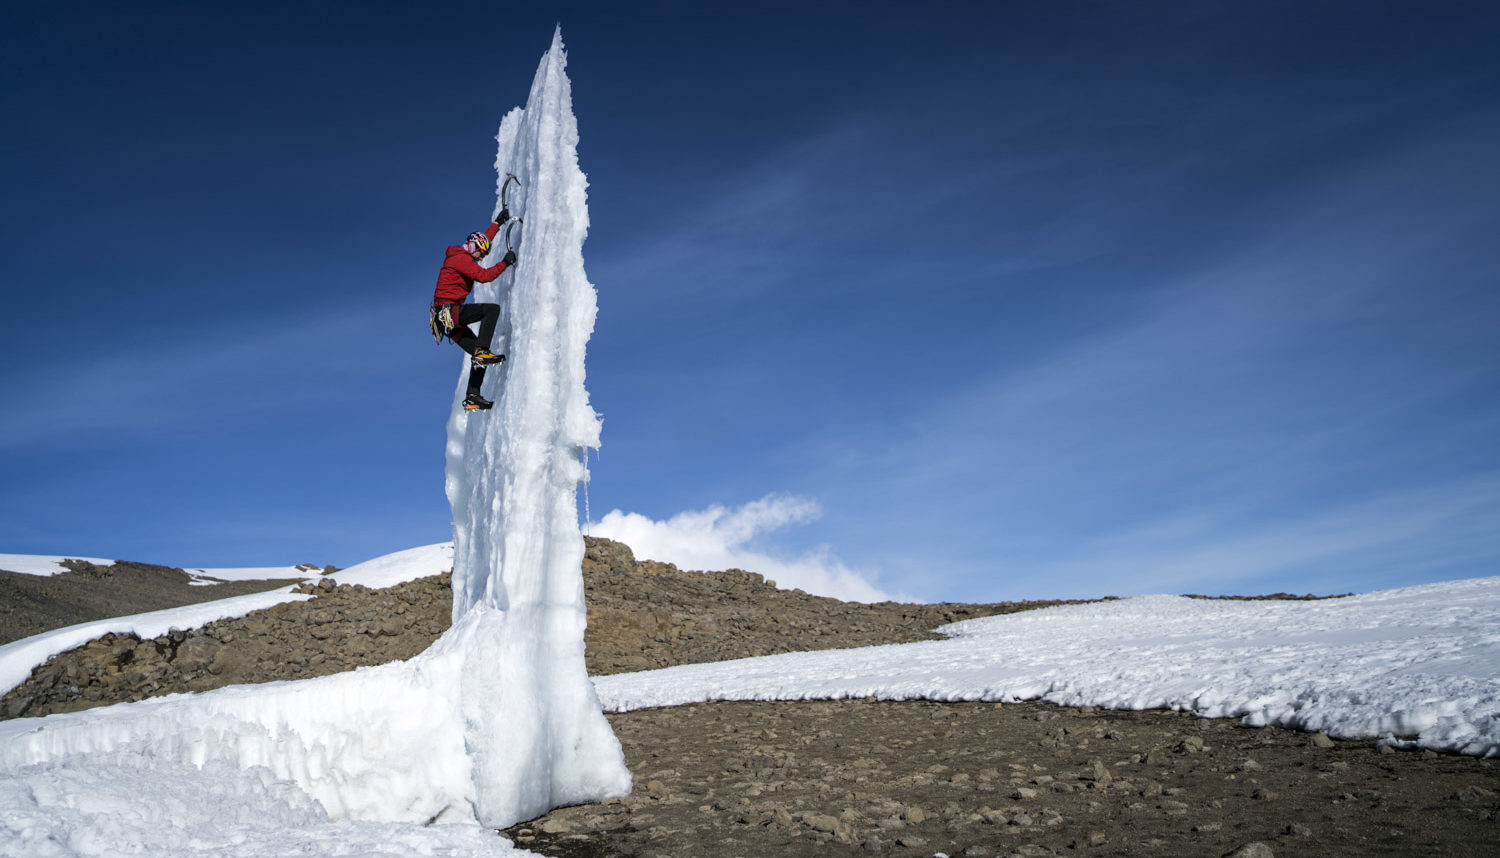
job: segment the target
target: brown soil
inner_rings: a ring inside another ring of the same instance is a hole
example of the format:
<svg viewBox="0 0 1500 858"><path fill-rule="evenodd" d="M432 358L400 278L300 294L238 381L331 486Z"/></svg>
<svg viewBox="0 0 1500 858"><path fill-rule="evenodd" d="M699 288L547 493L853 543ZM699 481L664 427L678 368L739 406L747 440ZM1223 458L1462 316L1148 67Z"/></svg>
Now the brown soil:
<svg viewBox="0 0 1500 858"><path fill-rule="evenodd" d="M298 579L225 582L211 585L193 584L193 577L180 568L122 561L107 567L70 559L63 563L70 571L51 576L39 576L0 570L0 644L79 623L194 604L279 588L294 583Z"/></svg>

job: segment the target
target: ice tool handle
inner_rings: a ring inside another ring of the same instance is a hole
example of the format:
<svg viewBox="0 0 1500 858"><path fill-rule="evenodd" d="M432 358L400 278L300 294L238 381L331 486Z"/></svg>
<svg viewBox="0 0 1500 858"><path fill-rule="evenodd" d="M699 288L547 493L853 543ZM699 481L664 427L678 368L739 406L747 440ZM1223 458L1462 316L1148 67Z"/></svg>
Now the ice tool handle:
<svg viewBox="0 0 1500 858"><path fill-rule="evenodd" d="M513 217L507 220L504 237L507 251L514 252L515 248L512 243L512 235L515 225L525 223L521 217ZM501 191L502 211L508 211L508 193L510 185L513 181L519 188L521 183L514 173L507 173Z"/></svg>

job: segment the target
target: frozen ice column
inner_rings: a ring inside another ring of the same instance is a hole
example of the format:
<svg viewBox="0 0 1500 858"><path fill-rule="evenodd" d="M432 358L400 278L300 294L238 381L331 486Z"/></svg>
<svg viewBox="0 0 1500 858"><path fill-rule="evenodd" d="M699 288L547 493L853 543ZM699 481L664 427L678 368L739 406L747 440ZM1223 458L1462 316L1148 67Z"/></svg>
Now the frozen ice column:
<svg viewBox="0 0 1500 858"><path fill-rule="evenodd" d="M459 655L464 741L473 770L476 816L487 825L502 827L559 806L625 795L631 778L586 672L584 654L585 604L581 568L584 548L577 517L576 490L584 475L579 452L599 445L600 420L590 406L585 385L585 350L596 316L595 292L584 271L582 248L587 231L586 180L577 161L577 129L560 30L534 77L527 104L504 117L497 136L497 189L510 172L522 183L509 194L511 211L524 217L516 269L490 284L477 284L474 300L502 305L495 350L507 353L508 361L489 370L485 392L496 404L490 412L463 412L464 379L460 376L448 429L446 486L453 513L455 544L453 627L434 649Z"/></svg>

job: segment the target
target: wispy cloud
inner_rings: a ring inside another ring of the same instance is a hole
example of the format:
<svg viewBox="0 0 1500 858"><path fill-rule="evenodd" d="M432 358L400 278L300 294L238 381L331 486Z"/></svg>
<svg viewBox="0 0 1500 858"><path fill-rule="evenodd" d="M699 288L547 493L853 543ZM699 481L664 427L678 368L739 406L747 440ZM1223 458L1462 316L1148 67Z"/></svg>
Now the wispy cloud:
<svg viewBox="0 0 1500 858"><path fill-rule="evenodd" d="M206 414L221 418L231 415L266 414L275 404L327 402L327 387L337 378L356 370L364 374L384 374L404 370L400 359L424 342L419 335L410 339L411 349L359 350L358 343L387 340L393 319L412 316L405 304L378 302L341 308L336 318L325 313L296 315L271 320L219 319L178 339L150 340L124 346L101 361L71 360L61 353L51 362L8 373L7 409L0 413L0 446L19 447L43 438L102 436L190 423ZM89 420L75 419L81 405L87 409Z"/></svg>
<svg viewBox="0 0 1500 858"><path fill-rule="evenodd" d="M825 461L850 461L852 487L842 493L819 491L829 505L875 495L923 509L924 523L884 529L920 544L940 575L990 576L990 596L1043 595L1178 589L1220 592L1248 583L1316 581L1355 590L1398 557L1410 580L1428 575L1490 574L1474 564L1500 549L1484 532L1500 523L1500 459L1486 439L1500 424L1499 376L1492 337L1474 314L1496 305L1474 277L1471 261L1483 223L1496 224L1497 205L1469 189L1480 175L1481 150L1444 137L1401 148L1282 202L1286 212L1206 268L1132 296L1109 326L1069 339L1056 338L1023 363L958 366L909 417L851 453L848 432L827 436Z"/></svg>
<svg viewBox="0 0 1500 858"><path fill-rule="evenodd" d="M1231 503L1165 514L1131 528L1079 541L1046 558L1035 558L1009 571L1027 582L1090 582L1078 592L1130 594L1153 592L1260 592L1269 588L1299 592L1364 591L1446 577L1500 550L1500 472L1472 478L1329 505L1307 513L1256 518ZM1475 574L1494 573L1493 567Z"/></svg>
<svg viewBox="0 0 1500 858"><path fill-rule="evenodd" d="M778 557L749 548L754 538L789 526L806 523L821 515L818 504L806 498L772 495L732 509L716 505L703 510L681 512L662 522L642 515L614 510L590 527L590 533L627 544L639 558L671 563L688 570L719 570L737 568L761 574L784 589L801 589L810 593L847 600L871 602L893 598L872 584L866 575L845 566L826 546L792 558Z"/></svg>

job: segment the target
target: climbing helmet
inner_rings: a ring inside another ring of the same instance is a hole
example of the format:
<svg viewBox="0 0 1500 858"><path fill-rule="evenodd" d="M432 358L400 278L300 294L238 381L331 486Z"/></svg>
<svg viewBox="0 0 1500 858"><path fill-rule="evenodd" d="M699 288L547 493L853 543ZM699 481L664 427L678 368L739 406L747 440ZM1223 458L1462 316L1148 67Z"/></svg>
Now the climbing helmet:
<svg viewBox="0 0 1500 858"><path fill-rule="evenodd" d="M491 248L491 242L488 236L482 232L474 232L469 235L464 246L471 251L477 250L482 253L487 254Z"/></svg>

